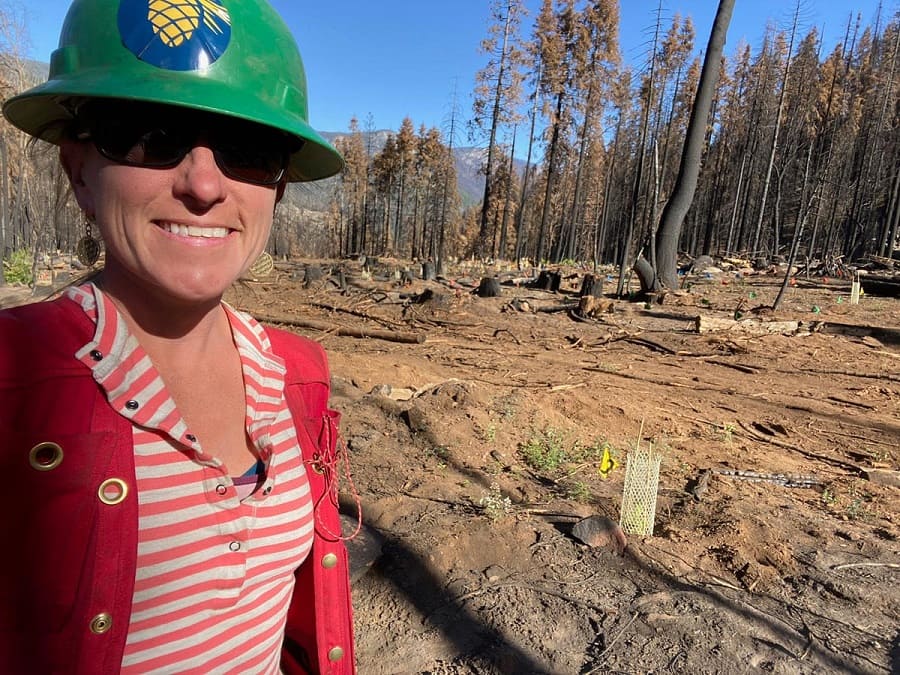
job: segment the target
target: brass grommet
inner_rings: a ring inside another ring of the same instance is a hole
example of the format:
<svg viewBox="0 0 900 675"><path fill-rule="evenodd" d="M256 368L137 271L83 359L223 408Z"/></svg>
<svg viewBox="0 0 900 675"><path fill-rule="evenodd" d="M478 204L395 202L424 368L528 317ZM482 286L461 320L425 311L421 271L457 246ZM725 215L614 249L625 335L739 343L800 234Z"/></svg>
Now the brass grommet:
<svg viewBox="0 0 900 675"><path fill-rule="evenodd" d="M98 614L91 620L90 627L91 632L98 635L103 634L110 630L112 623L112 618L110 614L106 612L103 612Z"/></svg>
<svg viewBox="0 0 900 675"><path fill-rule="evenodd" d="M329 554L324 555L321 561L322 568L329 569L334 568L338 562L338 558L336 554L332 553L327 553Z"/></svg>
<svg viewBox="0 0 900 675"><path fill-rule="evenodd" d="M320 475L324 473L324 468L321 463L317 462L313 462L311 466L314 472Z"/></svg>
<svg viewBox="0 0 900 675"><path fill-rule="evenodd" d="M344 655L344 649L339 646L335 646L330 649L328 653L328 659L332 662L336 662L342 659Z"/></svg>
<svg viewBox="0 0 900 675"><path fill-rule="evenodd" d="M109 478L101 483L98 489L98 496L101 502L107 505L116 505L124 501L128 493L128 486L126 482L119 478Z"/></svg>
<svg viewBox="0 0 900 675"><path fill-rule="evenodd" d="M63 450L59 444L51 442L43 442L34 446L29 453L29 463L31 467L39 471L48 471L57 468L63 460Z"/></svg>

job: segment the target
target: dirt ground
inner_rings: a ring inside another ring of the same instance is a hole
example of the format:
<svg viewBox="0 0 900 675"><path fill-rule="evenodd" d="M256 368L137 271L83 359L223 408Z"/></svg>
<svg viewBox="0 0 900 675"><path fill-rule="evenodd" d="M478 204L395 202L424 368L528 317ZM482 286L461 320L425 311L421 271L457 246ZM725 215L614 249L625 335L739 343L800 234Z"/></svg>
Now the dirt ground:
<svg viewBox="0 0 900 675"><path fill-rule="evenodd" d="M365 524L379 539L379 557L353 582L359 670L362 675L417 673L431 675L641 673L900 673L900 473L900 299L866 296L851 306L848 280L796 279L777 314L768 310L781 282L775 274L701 273L685 277L690 290L654 302L617 300L596 316L579 315L577 293L586 270L566 269L559 293L504 283L500 297L480 298L471 292L488 269L456 269L445 282L395 279L398 261L385 261L367 275L357 262L326 263L345 270L343 291L334 275L304 284L305 260L279 264L274 277L236 284L228 298L233 305L318 340L328 352L333 373L333 405L339 410L353 479L341 487L350 513L358 496ZM628 456L651 447L662 455L653 536L628 535L624 551L616 537ZM734 318L764 322L800 320L799 330L770 336L732 331L697 332L697 317ZM577 522L602 516L600 537L584 544ZM604 288L610 298L616 279L608 277Z"/></svg>

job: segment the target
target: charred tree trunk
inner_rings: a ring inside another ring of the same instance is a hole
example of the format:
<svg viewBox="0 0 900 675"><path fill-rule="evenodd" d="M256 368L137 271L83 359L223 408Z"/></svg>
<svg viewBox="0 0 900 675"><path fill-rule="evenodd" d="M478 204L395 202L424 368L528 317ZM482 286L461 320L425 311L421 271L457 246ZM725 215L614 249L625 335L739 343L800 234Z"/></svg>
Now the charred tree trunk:
<svg viewBox="0 0 900 675"><path fill-rule="evenodd" d="M516 221L516 249L515 253L518 269L522 269L522 259L524 251L524 243L523 230L525 207L527 192L528 180L531 169L531 161L534 139L535 123L537 115L538 93L536 84L533 101L530 124L529 140L524 173L521 187L521 191ZM539 82L541 77L543 62L539 62L535 81Z"/></svg>
<svg viewBox="0 0 900 675"><path fill-rule="evenodd" d="M561 92L557 97L556 115L554 120L550 145L548 153L546 187L538 237L535 263L539 265L542 263L551 201L552 190L555 177L555 170L556 154L559 143L560 127L564 96Z"/></svg>
<svg viewBox="0 0 900 675"><path fill-rule="evenodd" d="M727 31L736 0L720 0L705 56L695 101L692 109L678 175L673 193L664 210L657 240L658 272L659 280L669 288L677 288L677 248L684 218L691 205L696 187L701 164L703 147L706 139L706 125L716 88Z"/></svg>
<svg viewBox="0 0 900 675"><path fill-rule="evenodd" d="M477 247L478 256L483 258L488 236L488 216L492 200L492 188L493 168L497 129L499 125L501 112L501 102L506 64L510 25L512 13L508 6L504 22L504 31L492 112L490 134L485 172L485 179Z"/></svg>

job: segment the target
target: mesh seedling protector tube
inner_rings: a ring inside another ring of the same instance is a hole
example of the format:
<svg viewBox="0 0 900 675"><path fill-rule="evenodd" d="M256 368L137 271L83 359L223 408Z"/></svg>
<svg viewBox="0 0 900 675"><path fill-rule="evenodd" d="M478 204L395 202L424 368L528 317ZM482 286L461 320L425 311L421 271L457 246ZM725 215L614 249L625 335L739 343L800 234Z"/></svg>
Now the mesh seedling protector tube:
<svg viewBox="0 0 900 675"><path fill-rule="evenodd" d="M659 473L661 461L661 453L653 451L652 444L645 448L638 448L628 453L626 460L626 469L620 515L620 525L625 533L641 536L651 536L653 532L658 491Z"/></svg>

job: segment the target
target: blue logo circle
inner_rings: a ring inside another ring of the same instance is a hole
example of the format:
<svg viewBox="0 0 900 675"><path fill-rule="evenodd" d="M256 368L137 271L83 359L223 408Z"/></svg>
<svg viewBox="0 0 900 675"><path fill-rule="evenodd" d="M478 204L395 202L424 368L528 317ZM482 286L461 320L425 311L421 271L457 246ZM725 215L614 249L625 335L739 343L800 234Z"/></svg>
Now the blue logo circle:
<svg viewBox="0 0 900 675"><path fill-rule="evenodd" d="M118 27L123 43L138 59L160 68L179 71L200 70L209 66L222 56L230 43L231 33L231 17L221 0L121 0L118 13Z"/></svg>

